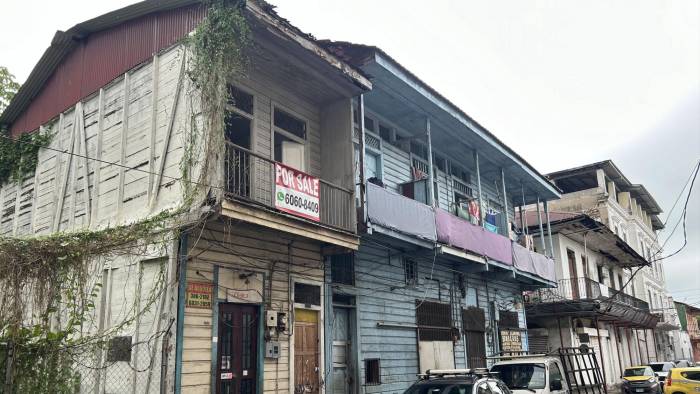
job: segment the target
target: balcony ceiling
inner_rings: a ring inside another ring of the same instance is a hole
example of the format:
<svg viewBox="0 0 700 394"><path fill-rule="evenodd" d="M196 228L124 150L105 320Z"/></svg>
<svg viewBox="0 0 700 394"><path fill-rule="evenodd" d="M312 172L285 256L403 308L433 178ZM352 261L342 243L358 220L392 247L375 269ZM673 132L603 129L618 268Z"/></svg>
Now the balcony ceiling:
<svg viewBox="0 0 700 394"><path fill-rule="evenodd" d="M551 302L535 304L528 304L526 307L526 313L529 319L560 317L567 317L571 316L585 318L596 318L601 321L611 322L619 326L634 328L645 328L652 329L657 326L658 318L650 313L613 300L606 300L602 301L594 300L563 300L558 302Z"/></svg>
<svg viewBox="0 0 700 394"><path fill-rule="evenodd" d="M479 125L440 98L430 94L417 83L402 78L399 70L386 63L371 62L361 67L372 79L373 89L365 97L365 105L418 139L425 135L425 118L430 117L433 150L460 162L468 169L474 171L473 150L479 151L482 182L492 183L496 180L500 181L500 172L503 167L506 178L506 191L511 201L522 202L524 189L525 204L536 203L538 195L542 200L559 199L558 189L515 153L499 141Z"/></svg>

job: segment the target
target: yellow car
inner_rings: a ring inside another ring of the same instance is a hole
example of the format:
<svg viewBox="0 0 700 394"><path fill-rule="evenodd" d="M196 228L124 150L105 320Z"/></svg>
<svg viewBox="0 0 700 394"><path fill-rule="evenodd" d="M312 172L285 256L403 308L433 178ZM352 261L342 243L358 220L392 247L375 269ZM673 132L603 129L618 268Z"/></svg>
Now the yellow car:
<svg viewBox="0 0 700 394"><path fill-rule="evenodd" d="M635 394L639 393L652 394L659 394L663 393L662 387L657 376L655 374L650 366L633 366L625 369L623 375L621 376L622 380L621 390L623 394Z"/></svg>
<svg viewBox="0 0 700 394"><path fill-rule="evenodd" d="M666 378L664 390L665 394L691 394L700 393L700 367L691 367L687 368L673 368L669 373L667 378Z"/></svg>

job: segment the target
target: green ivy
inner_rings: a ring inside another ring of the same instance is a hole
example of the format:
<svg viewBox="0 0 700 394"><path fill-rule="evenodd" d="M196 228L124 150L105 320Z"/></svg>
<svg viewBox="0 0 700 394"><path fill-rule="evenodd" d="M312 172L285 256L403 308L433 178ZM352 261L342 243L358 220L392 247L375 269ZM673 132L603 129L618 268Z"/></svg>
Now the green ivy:
<svg viewBox="0 0 700 394"><path fill-rule="evenodd" d="M5 131L0 131L0 186L10 181L20 182L26 177L34 174L38 163L38 156L39 150L43 147L48 146L53 136L50 132L46 131L41 132L25 133L14 139Z"/></svg>

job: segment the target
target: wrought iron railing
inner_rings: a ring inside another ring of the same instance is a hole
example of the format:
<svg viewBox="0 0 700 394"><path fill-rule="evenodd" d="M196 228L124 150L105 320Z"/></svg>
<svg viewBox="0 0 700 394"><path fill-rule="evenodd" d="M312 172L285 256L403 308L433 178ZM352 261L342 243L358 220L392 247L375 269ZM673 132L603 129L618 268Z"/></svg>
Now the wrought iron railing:
<svg viewBox="0 0 700 394"><path fill-rule="evenodd" d="M237 145L227 142L225 160L225 192L228 197L246 200L260 204L275 209L275 161L269 159ZM326 181L319 179L319 207L320 223L336 228L348 231L355 232L353 217L355 209L352 190L343 188Z"/></svg>
<svg viewBox="0 0 700 394"><path fill-rule="evenodd" d="M637 298L608 287L589 278L578 278L561 279L557 281L558 286L556 288L540 289L527 293L526 302L531 303L539 303L556 302L568 300L605 300L611 298L616 301L642 310L649 311L649 307L646 302Z"/></svg>

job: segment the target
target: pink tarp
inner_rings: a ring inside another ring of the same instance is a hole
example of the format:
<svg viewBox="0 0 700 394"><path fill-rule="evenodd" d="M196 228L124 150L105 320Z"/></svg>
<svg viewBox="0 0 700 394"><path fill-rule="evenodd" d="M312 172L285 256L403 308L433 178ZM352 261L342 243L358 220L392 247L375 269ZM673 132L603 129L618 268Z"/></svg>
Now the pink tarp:
<svg viewBox="0 0 700 394"><path fill-rule="evenodd" d="M489 232L484 229L441 209L436 209L435 213L437 232L437 239L442 243L483 255L502 263L509 265L513 265L513 256L511 242L508 238Z"/></svg>
<svg viewBox="0 0 700 394"><path fill-rule="evenodd" d="M541 254L532 251L514 242L512 244L514 266L519 270L536 275L538 277L552 281L556 281L554 262L553 260Z"/></svg>

